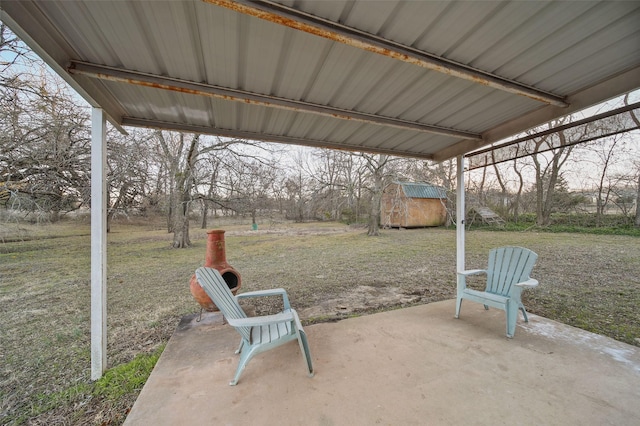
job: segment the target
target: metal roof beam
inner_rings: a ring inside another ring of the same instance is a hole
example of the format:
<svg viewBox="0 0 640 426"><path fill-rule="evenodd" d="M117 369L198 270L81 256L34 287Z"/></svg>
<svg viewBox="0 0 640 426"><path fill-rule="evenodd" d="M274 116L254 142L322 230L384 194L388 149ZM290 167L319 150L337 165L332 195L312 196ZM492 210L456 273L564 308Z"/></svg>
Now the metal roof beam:
<svg viewBox="0 0 640 426"><path fill-rule="evenodd" d="M480 143L473 141L463 141L442 150L434 155L434 161L441 161L479 149L486 145L497 142L511 136L525 131L553 120L579 111L605 101L640 88L640 67L635 67L593 86L569 96L570 107L562 109L551 105L543 107L501 124L483 133L484 142Z"/></svg>
<svg viewBox="0 0 640 426"><path fill-rule="evenodd" d="M461 139L482 140L480 134L395 118L360 112L268 95L259 94L242 90L195 82L169 77L160 76L152 74L78 61L72 61L67 69L69 73L105 80L204 96L262 106L278 108L296 112L311 113L328 117L374 124L422 132L438 134Z"/></svg>
<svg viewBox="0 0 640 426"><path fill-rule="evenodd" d="M561 146L569 146L600 139L623 133L629 132L640 128L640 126L635 126L619 129L614 128L605 130L601 129L591 132L590 136L580 140L571 142L567 142L557 146L550 146L549 148L532 152L525 149L523 153L514 155L510 155L507 159L495 159L493 153L502 149L538 138L557 133L569 129L585 125L596 121L605 119L616 115L620 115L640 108L640 101L632 104L627 105L582 119L531 134L477 151L472 152L465 156L468 160L468 170L479 168L537 154L555 149ZM479 164L472 159L483 156L486 161L486 154L492 153L492 158L490 163Z"/></svg>
<svg viewBox="0 0 640 426"><path fill-rule="evenodd" d="M505 78L426 52L326 19L277 3L266 0L201 0L209 3L315 35L334 41L389 57L479 84L530 98L540 102L560 107L567 107L568 103L563 97Z"/></svg>
<svg viewBox="0 0 640 426"><path fill-rule="evenodd" d="M497 149L527 141L533 139L560 132L565 130L583 125L627 112L640 108L640 101L629 105L627 105L579 120L571 122L555 127L541 131L508 141L504 143L478 151L469 154L469 156L483 154ZM635 127L624 131L628 131L636 129L638 127Z"/></svg>
<svg viewBox="0 0 640 426"><path fill-rule="evenodd" d="M123 117L121 125L128 126L151 128L166 130L205 134L222 137L297 145L334 149L352 152L365 152L426 159L431 160L434 158L430 155L421 155L411 152L406 152L388 149L366 147L361 145L344 143L334 143L329 141L312 139L297 138L284 135L278 135L262 133L256 133L247 131L231 129L223 129L211 127L164 121L144 119L132 117Z"/></svg>

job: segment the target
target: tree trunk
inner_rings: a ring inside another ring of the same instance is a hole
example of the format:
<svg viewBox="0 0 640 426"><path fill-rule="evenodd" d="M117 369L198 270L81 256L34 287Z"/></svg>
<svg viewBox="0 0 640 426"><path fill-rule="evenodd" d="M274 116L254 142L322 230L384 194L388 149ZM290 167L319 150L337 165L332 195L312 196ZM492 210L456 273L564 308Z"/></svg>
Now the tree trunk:
<svg viewBox="0 0 640 426"><path fill-rule="evenodd" d="M113 217L124 201L124 199L128 190L128 184L123 184L119 190L118 196L111 207L108 210L106 219L107 229L107 233L110 233L111 229L110 227L112 222Z"/></svg>
<svg viewBox="0 0 640 426"><path fill-rule="evenodd" d="M173 233L174 231L174 221L175 223L173 206L175 203L173 194L169 194L169 203L167 211L167 232L169 233Z"/></svg>
<svg viewBox="0 0 640 426"><path fill-rule="evenodd" d="M185 248L190 246L191 244L189 236L189 217L188 213L189 207L189 202L184 202L179 208L179 213L175 217L174 227L173 248Z"/></svg>
<svg viewBox="0 0 640 426"><path fill-rule="evenodd" d="M368 227L368 236L379 236L380 218L381 191L375 191L372 196L371 211L369 216Z"/></svg>
<svg viewBox="0 0 640 426"><path fill-rule="evenodd" d="M553 210L554 195L556 186L558 181L559 171L558 163L557 158L559 157L554 157L553 161L553 165L549 179L546 189L546 196L543 202L543 210L542 214L543 220L543 225L549 225L551 221L551 214ZM565 149L560 149L558 155L562 155L562 151Z"/></svg>
<svg viewBox="0 0 640 426"><path fill-rule="evenodd" d="M491 152L492 157L493 165L496 177L501 190L501 195L500 204L501 208L505 208L505 202L508 198L508 190L498 167L495 161L495 151ZM508 206L506 210L508 213Z"/></svg>
<svg viewBox="0 0 640 426"><path fill-rule="evenodd" d="M560 170L571 154L573 146L566 146L566 135L561 131L557 133L560 140L560 147L550 150L553 156L547 165L543 167L538 159L537 154L532 156L534 162L536 173L536 224L539 226L549 226L554 204L554 194L560 175ZM546 143L550 147L547 135L536 143L535 153L539 152L542 145Z"/></svg>
<svg viewBox="0 0 640 426"><path fill-rule="evenodd" d="M199 137L199 135L194 135L189 148L185 164L185 170L180 174L176 180L176 192L179 193L179 203L176 205L174 219L174 229L173 248L185 248L191 245L189 234L189 215L191 199L191 193L195 183L195 178L194 173Z"/></svg>
<svg viewBox="0 0 640 426"><path fill-rule="evenodd" d="M524 180L521 172L518 170L515 172L518 177L518 189L515 198L513 202L512 207L513 220L517 223L519 222L519 215L523 190L524 186ZM514 168L515 170L515 165Z"/></svg>
<svg viewBox="0 0 640 426"><path fill-rule="evenodd" d="M372 194L371 208L369 216L367 236L379 236L381 200L383 188L384 168L388 157L384 154L379 155L377 165L372 161L370 164L372 165L373 171L374 186Z"/></svg>
<svg viewBox="0 0 640 426"><path fill-rule="evenodd" d="M208 187L207 192L206 200L202 200L202 215L201 228L206 230L207 226L208 214L210 209L209 205L215 194L216 184L218 180L218 171L219 173L218 164L220 164L212 160L211 174ZM215 208L214 211L215 214Z"/></svg>
<svg viewBox="0 0 640 426"><path fill-rule="evenodd" d="M206 200L201 200L202 205L201 214L201 229L206 229L207 227L207 221L208 211L209 209L208 204Z"/></svg>

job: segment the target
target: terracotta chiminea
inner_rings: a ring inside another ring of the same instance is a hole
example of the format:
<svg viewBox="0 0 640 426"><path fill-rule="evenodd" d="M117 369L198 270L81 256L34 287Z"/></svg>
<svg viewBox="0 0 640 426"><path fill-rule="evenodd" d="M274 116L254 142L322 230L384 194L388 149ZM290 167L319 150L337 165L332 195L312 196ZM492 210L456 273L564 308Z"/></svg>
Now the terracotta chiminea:
<svg viewBox="0 0 640 426"><path fill-rule="evenodd" d="M240 275L226 260L226 255L224 235L225 230L208 230L207 246L204 266L214 268L218 270L234 295L235 295L241 285L241 279ZM203 309L210 312L218 311L218 309L197 281L195 274L191 277L190 284L190 290L193 296Z"/></svg>

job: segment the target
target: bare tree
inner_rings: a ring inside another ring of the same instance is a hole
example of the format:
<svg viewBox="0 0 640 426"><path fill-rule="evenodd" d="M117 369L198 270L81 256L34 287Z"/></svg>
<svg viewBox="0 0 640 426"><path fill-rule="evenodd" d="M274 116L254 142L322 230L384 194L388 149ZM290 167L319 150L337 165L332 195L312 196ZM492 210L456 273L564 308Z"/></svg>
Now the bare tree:
<svg viewBox="0 0 640 426"><path fill-rule="evenodd" d="M494 208L501 214L511 215L514 221L518 221L522 206L523 193L525 186L525 178L524 174L525 168L530 166L531 164L527 158L520 158L524 151L523 146L518 144L509 147L511 160L506 159L502 153L492 150L485 159L487 163L492 165L493 172L499 193L491 199L491 207ZM495 186L492 179L492 188ZM484 168L489 169L489 165ZM482 178L486 181L486 177Z"/></svg>
<svg viewBox="0 0 640 426"><path fill-rule="evenodd" d="M634 224L635 227L640 227L640 164L637 164L636 169L637 167L637 177L636 198L635 202L636 204L636 208Z"/></svg>
<svg viewBox="0 0 640 426"><path fill-rule="evenodd" d="M517 156L518 151L521 147L516 147L516 157L512 161L511 166L513 171L515 175L515 185L516 189L515 192L515 197L511 203L511 210L513 217L514 221L518 222L520 214L522 207L522 199L525 181L524 179L523 172L524 166L521 166L522 162L518 161Z"/></svg>
<svg viewBox="0 0 640 426"><path fill-rule="evenodd" d="M624 148L621 143L622 139L620 135L616 135L603 142L597 142L591 147L596 157L596 163L594 167L600 170L595 184L596 190L596 217L598 225L601 225L606 209L616 192L616 188L622 181L621 176L613 174L609 170L619 161L621 153L624 156Z"/></svg>
<svg viewBox="0 0 640 426"><path fill-rule="evenodd" d="M199 150L200 135L196 134L189 136L183 133L169 133L158 130L154 132L154 139L158 144L163 155L163 159L167 168L170 184L168 218L169 232L174 232L172 247L177 248L189 247L191 243L189 236L189 215L192 193L195 183L195 167Z"/></svg>
<svg viewBox="0 0 640 426"><path fill-rule="evenodd" d="M609 204L616 204L625 215L629 207L632 198L628 193L628 183L636 177L633 171L634 162L628 160L634 158L634 152L628 144L628 136L624 133L615 133L621 130L640 126L640 122L633 109L627 114L618 115L599 120L595 125L594 130L603 134L612 134L602 140L597 140L587 145L594 159L592 163L595 169L599 171L595 180L596 204L596 215L598 225L602 224L603 218ZM622 99L625 105L629 105L629 93ZM636 172L640 172L639 168L640 164L636 164ZM640 191L640 180L636 191Z"/></svg>
<svg viewBox="0 0 640 426"><path fill-rule="evenodd" d="M286 216L288 218L300 222L304 221L308 216L307 212L310 210L309 206L311 199L310 195L311 181L307 171L309 168L307 154L308 151L297 149L294 153L293 160L294 164L293 169L288 175L284 184L287 201Z"/></svg>
<svg viewBox="0 0 640 426"><path fill-rule="evenodd" d="M405 172L407 178L428 183L445 188L448 192L453 190L456 180L456 168L455 161L451 159L440 162L436 162L419 160L412 160L402 159L400 163Z"/></svg>
<svg viewBox="0 0 640 426"><path fill-rule="evenodd" d="M314 153L315 167L307 173L314 184L314 192L317 196L318 202L317 208L322 210L322 216L333 220L341 220L345 211L351 220L357 221L360 215L364 178L368 173L367 164L362 155L352 153L326 149L316 149Z"/></svg>
<svg viewBox="0 0 640 426"><path fill-rule="evenodd" d="M190 245L189 230L189 218L194 201L213 203L218 207L240 211L246 208L246 194L242 185L251 181L250 177L239 183L239 174L234 171L243 160L248 164L252 161L264 161L254 153L260 149L267 150L263 145L243 140L201 136L155 131L154 137L159 146L168 182L166 186L169 200L168 217L169 232L174 234L173 247L182 248ZM237 147L250 147L253 152L248 153ZM200 189L207 188L206 194ZM244 180L245 175L241 173Z"/></svg>
<svg viewBox="0 0 640 426"><path fill-rule="evenodd" d="M640 164L638 167L637 187L636 200L636 210L634 224L635 227L640 227Z"/></svg>
<svg viewBox="0 0 640 426"><path fill-rule="evenodd" d="M20 182L20 202L13 206L27 212L48 213L50 220L57 220L61 213L74 210L89 202L90 137L87 108L79 105L61 80L43 73L27 82L30 90L5 87L0 98L0 173L3 182Z"/></svg>
<svg viewBox="0 0 640 426"><path fill-rule="evenodd" d="M257 216L260 211L270 213L274 196L273 189L279 177L279 170L276 158L257 154L271 154L266 146L254 146L254 152L250 154L242 151L235 152L224 162L225 169L219 183L226 193L226 205L238 213L251 215L253 227L257 227Z"/></svg>
<svg viewBox="0 0 640 426"><path fill-rule="evenodd" d="M363 193L366 189L366 181L367 163L363 161L362 157L351 153L343 164L343 179L342 177L343 192L346 198L346 206L348 210L349 219L347 220L358 222L362 216L363 204Z"/></svg>
<svg viewBox="0 0 640 426"><path fill-rule="evenodd" d="M9 95L10 97L14 90L39 94L33 83L38 80L33 78L32 71L41 69L41 62L26 45L13 34L5 24L0 21L0 92L2 97Z"/></svg>
<svg viewBox="0 0 640 426"><path fill-rule="evenodd" d="M371 204L368 225L367 236L379 236L381 200L386 178L385 169L390 159L390 157L384 154L380 154L376 156L366 154L362 154L363 158L365 158L367 162L367 166L370 172L372 180L371 195Z"/></svg>
<svg viewBox="0 0 640 426"><path fill-rule="evenodd" d="M2 118L0 126L0 173L5 184L18 190L12 192L14 199L11 206L22 211L46 214L50 220L57 220L61 213L90 205L90 134L88 106L81 104L62 80L48 71L42 62L29 51L4 25L0 23L0 64L3 71L0 78L0 114ZM109 187L110 207L107 219L108 227L116 211L125 211L144 194L144 183L149 167L142 152L145 138L141 136L135 140L110 131L108 147ZM146 131L133 134L144 135Z"/></svg>
<svg viewBox="0 0 640 426"><path fill-rule="evenodd" d="M636 166L637 177L636 200L636 208L634 224L635 227L640 227L640 161L636 160L635 164ZM630 111L630 119L634 122L636 126L640 127L640 118L636 115L635 111ZM625 105L629 105L629 93L624 98Z"/></svg>
<svg viewBox="0 0 640 426"><path fill-rule="evenodd" d="M201 205L201 228L206 230L208 223L208 216L210 205L220 198L218 193L219 189L219 177L221 166L220 168L221 163L215 152L213 152L205 160L206 164L204 174L208 176L207 182L205 186L206 188L206 194L202 197L200 197Z"/></svg>
<svg viewBox="0 0 640 426"><path fill-rule="evenodd" d="M148 197L150 174L152 168L151 159L147 154L150 148L148 142L151 133L147 130L138 130L132 131L127 135L123 135L111 129L108 135L108 154L107 159L108 173L107 177L109 188L108 195L107 232L110 232L112 222L114 217L118 214L128 215L128 212L135 209L137 213L143 210Z"/></svg>
<svg viewBox="0 0 640 426"><path fill-rule="evenodd" d="M575 147L573 143L583 139L590 130L588 125L568 131L563 131L533 139L533 148L531 152L534 165L536 180L535 184L536 202L536 223L540 226L550 225L551 214L555 208L554 201L554 194L562 180L562 171L563 167L569 159ZM563 123L556 121L549 124L550 128L556 127ZM557 137L558 141L553 139Z"/></svg>
<svg viewBox="0 0 640 426"><path fill-rule="evenodd" d="M305 179L302 170L298 169L295 173L288 178L285 183L286 192L288 200L287 217L298 222L304 221L305 217L305 208L306 198L304 194L305 192Z"/></svg>

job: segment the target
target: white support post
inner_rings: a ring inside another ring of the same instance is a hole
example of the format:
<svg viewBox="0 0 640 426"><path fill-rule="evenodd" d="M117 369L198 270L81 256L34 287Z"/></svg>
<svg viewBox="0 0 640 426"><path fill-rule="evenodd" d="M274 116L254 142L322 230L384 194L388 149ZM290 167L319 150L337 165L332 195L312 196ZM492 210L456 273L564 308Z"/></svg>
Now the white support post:
<svg viewBox="0 0 640 426"><path fill-rule="evenodd" d="M107 305L106 264L107 259L106 210L107 201L106 192L106 161L107 157L106 134L106 117L104 111L99 108L92 108L91 164L91 379L96 380L100 378L106 369L107 361L106 351L107 345Z"/></svg>
<svg viewBox="0 0 640 426"><path fill-rule="evenodd" d="M457 156L457 179L456 202L456 254L457 252L456 262L457 272L465 271L465 193L464 170L464 155Z"/></svg>

